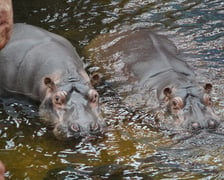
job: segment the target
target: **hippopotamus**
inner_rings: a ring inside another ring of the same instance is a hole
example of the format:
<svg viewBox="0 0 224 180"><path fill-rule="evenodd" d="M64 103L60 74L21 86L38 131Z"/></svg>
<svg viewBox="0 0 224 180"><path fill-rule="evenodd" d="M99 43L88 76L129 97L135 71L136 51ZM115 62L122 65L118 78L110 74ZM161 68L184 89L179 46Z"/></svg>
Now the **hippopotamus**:
<svg viewBox="0 0 224 180"><path fill-rule="evenodd" d="M11 34L13 23L13 18L12 1L10 0L0 0L0 49L2 49L6 44L9 41Z"/></svg>
<svg viewBox="0 0 224 180"><path fill-rule="evenodd" d="M99 102L99 94L93 87L90 82L90 79L83 67L83 63L72 44L67 40L60 36L35 26L17 23L19 24L14 24L11 38L7 44L0 52L0 90L1 94L13 93L31 98L31 99L40 103L39 110L40 119L48 125L53 128L53 134L59 139L70 139L97 135L103 131L104 123L100 115Z"/></svg>
<svg viewBox="0 0 224 180"><path fill-rule="evenodd" d="M155 33L147 28L140 27L138 28L128 28L116 31L112 33L106 33L97 37L86 47L85 51L86 55L90 57L96 65L101 65L102 71L107 72L108 77L120 76L116 78L127 84L126 88L130 88L130 84L133 88L131 89L137 88L145 91L141 94L155 92L156 103L158 102L160 108L164 108L167 115L167 112L174 120L175 127L193 130L203 128L214 128L218 126L220 119L215 114L212 107L212 102L210 97L213 85L208 82L203 83L198 82L194 71L186 62L180 58L176 47L173 42L169 40L166 36ZM122 80L122 76L126 76Z"/></svg>

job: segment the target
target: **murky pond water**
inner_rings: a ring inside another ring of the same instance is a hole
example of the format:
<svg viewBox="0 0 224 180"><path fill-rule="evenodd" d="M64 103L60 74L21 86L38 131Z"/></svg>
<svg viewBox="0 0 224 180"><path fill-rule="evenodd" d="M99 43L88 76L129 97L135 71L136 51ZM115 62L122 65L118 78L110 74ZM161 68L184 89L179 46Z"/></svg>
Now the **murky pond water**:
<svg viewBox="0 0 224 180"><path fill-rule="evenodd" d="M104 136L92 142L87 142L83 139L72 142L62 142L55 139L50 130L38 121L37 106L20 100L15 102L13 98L0 100L0 158L6 166L6 178L11 179L111 179L221 179L224 174L224 143L223 128L220 128L220 133L205 131L196 132L192 134L185 134L190 137L183 140L176 138L168 131L164 131L156 127L154 115L137 107L129 107L123 99L132 95L123 93L127 87L116 84L119 79L113 78L113 72L102 72L103 65L92 61L82 50L97 36L104 33L113 32L118 28L127 26L148 27L156 31L160 31L171 39L177 46L195 70L200 81L210 81L214 84L213 99L215 103L216 112L224 121L224 42L224 3L220 0L198 0L194 1L180 0L175 1L133 0L125 0L121 1L113 0L67 0L62 1L56 0L44 0L40 1L18 0L14 3L14 14L15 22L23 22L39 26L68 38L77 49L80 54L90 66L89 71L99 71L104 73L104 80L108 83L98 87L101 97L101 104L103 116L108 125L108 129Z"/></svg>

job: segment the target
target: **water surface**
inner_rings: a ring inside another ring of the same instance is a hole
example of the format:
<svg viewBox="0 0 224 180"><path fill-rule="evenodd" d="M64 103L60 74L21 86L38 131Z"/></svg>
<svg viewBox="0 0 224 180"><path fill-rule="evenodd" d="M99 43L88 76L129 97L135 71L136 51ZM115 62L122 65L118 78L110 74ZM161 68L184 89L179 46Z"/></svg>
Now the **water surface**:
<svg viewBox="0 0 224 180"><path fill-rule="evenodd" d="M155 127L155 116L137 107L130 107L122 100L132 95L123 93L126 87L117 86L113 82L118 81L108 72L104 72L105 79L108 85L98 87L101 97L101 104L103 116L108 126L108 130L104 136L93 142L88 142L81 140L70 142L61 142L55 139L50 130L38 121L37 106L23 101L15 101L11 99L0 99L0 159L5 163L7 171L6 175L8 179L112 179L218 179L224 175L223 157L224 147L223 140L224 136L205 131L197 132L188 138L180 141L168 132ZM214 88L213 97L216 107L216 112L223 121L224 117L224 76L223 72L224 68L224 35L224 3L220 0L181 0L173 1L167 0L163 1L147 0L124 0L120 1L114 0L45 0L16 0L14 4L14 14L15 22L23 22L39 26L68 38L77 49L80 55L85 57L85 61L89 66L89 71L100 71L101 64L94 63L83 53L83 49L97 36L104 33L113 32L118 28L128 26L147 27L166 35L174 42L198 75L198 80L213 82Z"/></svg>

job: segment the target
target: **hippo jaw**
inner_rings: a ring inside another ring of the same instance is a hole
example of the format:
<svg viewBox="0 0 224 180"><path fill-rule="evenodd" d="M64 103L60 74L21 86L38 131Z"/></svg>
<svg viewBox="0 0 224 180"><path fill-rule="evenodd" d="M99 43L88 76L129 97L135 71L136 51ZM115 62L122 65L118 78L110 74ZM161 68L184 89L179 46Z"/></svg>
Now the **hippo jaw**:
<svg viewBox="0 0 224 180"><path fill-rule="evenodd" d="M214 113L212 107L212 102L210 97L210 93L212 89L212 85L210 84L206 84L203 89L199 87L192 86L188 87L171 89L172 88L165 88L163 92L165 96L164 100L166 101L169 112L173 115L176 120L177 124L177 126L193 130L203 128L216 128L218 125L220 120Z"/></svg>
<svg viewBox="0 0 224 180"><path fill-rule="evenodd" d="M56 88L53 82L53 88L50 84L50 90L46 91L45 97L40 106L39 111L40 116L41 120L52 127L53 127L53 133L57 139L61 140L65 140L82 137L88 136L95 135L103 131L104 124L100 117L99 108L99 96L96 90L88 87L88 91L82 93L75 88L67 89L62 91L63 87ZM52 83L50 79L45 79L47 84Z"/></svg>

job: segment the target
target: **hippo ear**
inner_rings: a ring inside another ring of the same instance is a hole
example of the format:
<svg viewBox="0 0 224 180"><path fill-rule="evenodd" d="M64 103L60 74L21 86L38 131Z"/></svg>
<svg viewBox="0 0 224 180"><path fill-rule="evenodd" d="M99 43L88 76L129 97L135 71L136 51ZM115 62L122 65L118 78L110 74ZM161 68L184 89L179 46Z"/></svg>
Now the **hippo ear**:
<svg viewBox="0 0 224 180"><path fill-rule="evenodd" d="M91 84L94 86L98 85L98 83L99 85L101 81L101 77L99 73L95 73L90 76Z"/></svg>
<svg viewBox="0 0 224 180"><path fill-rule="evenodd" d="M45 77L44 79L44 83L47 87L53 91L56 89L55 83L53 81L50 77Z"/></svg>
<svg viewBox="0 0 224 180"><path fill-rule="evenodd" d="M204 86L204 88L205 92L209 94L210 92L211 94L212 88L213 87L211 83L206 83Z"/></svg>
<svg viewBox="0 0 224 180"><path fill-rule="evenodd" d="M164 100L167 101L171 98L172 93L172 89L168 87L166 87L165 89L164 87L163 93L165 97Z"/></svg>

